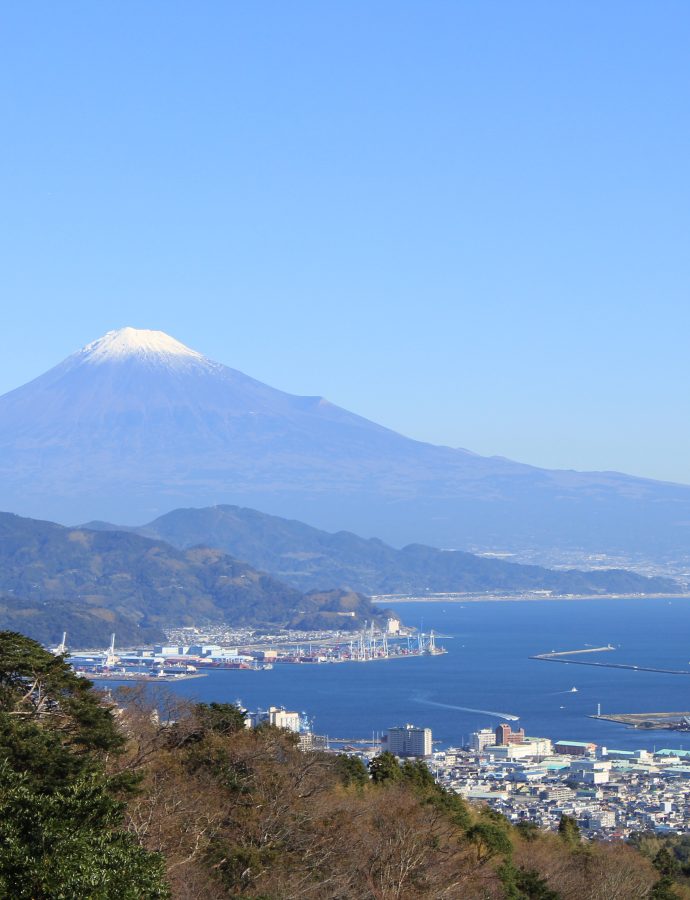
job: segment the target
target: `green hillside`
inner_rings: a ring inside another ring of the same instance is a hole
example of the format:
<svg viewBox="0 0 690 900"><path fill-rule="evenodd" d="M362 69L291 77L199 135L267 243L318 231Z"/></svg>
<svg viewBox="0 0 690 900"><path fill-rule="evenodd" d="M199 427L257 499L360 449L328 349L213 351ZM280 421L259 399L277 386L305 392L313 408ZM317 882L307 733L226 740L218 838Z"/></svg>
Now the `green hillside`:
<svg viewBox="0 0 690 900"><path fill-rule="evenodd" d="M552 590L564 594L650 593L676 593L680 588L672 579L645 577L625 570L556 571L538 566L524 565L483 557L460 551L446 551L418 544L398 550L375 538L365 539L349 532L328 533L296 521L272 516L250 509L233 506L217 506L200 509L181 509L173 511L138 529L137 533L164 540L180 548L202 545L217 547L301 590L335 585L368 594L480 591ZM114 527L93 522L93 528Z"/></svg>
<svg viewBox="0 0 690 900"><path fill-rule="evenodd" d="M122 643L161 637L164 625L227 621L233 624L265 624L301 627L353 627L377 615L367 599L350 591L334 590L304 593L252 568L217 549L198 548L179 550L162 541L130 533L67 528L51 523L0 513L0 627L21 630L45 642L56 640L65 628L78 643L104 642L114 629ZM354 612L354 617L342 616L342 612Z"/></svg>

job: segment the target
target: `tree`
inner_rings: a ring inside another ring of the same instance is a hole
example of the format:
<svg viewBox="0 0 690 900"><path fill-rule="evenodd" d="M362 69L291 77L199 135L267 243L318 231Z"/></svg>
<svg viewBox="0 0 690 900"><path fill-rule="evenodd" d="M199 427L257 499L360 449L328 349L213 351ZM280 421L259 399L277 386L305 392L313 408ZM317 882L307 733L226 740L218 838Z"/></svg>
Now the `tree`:
<svg viewBox="0 0 690 900"><path fill-rule="evenodd" d="M653 861L654 866L661 876L674 877L679 871L680 867L678 862L675 857L666 846L662 846L655 855Z"/></svg>
<svg viewBox="0 0 690 900"><path fill-rule="evenodd" d="M512 846L507 829L500 824L489 821L479 821L467 830L467 839L475 847L478 861L485 861L499 855L509 857L512 852Z"/></svg>
<svg viewBox="0 0 690 900"><path fill-rule="evenodd" d="M336 770L345 786L355 785L361 787L367 784L369 780L367 769L363 762L357 757L346 754L338 754L336 761Z"/></svg>
<svg viewBox="0 0 690 900"><path fill-rule="evenodd" d="M661 846L653 859L653 865L661 877L654 885L650 894L650 900L677 900L678 894L673 890L674 878L680 871L680 866L676 858L667 846Z"/></svg>
<svg viewBox="0 0 690 900"><path fill-rule="evenodd" d="M581 841L581 836L579 827L576 819L563 813L559 822L558 831L559 835L564 842L569 845L574 846L578 845Z"/></svg>
<svg viewBox="0 0 690 900"><path fill-rule="evenodd" d="M470 826L471 818L467 803L460 795L437 784L436 789L430 793L427 802L446 817L454 826L463 832Z"/></svg>
<svg viewBox="0 0 690 900"><path fill-rule="evenodd" d="M679 896L673 888L674 883L672 878L668 876L662 876L653 886L648 896L649 900L678 900Z"/></svg>
<svg viewBox="0 0 690 900"><path fill-rule="evenodd" d="M203 729L224 735L230 735L245 728L245 715L243 711L238 705L234 704L212 702L208 704L197 704L195 711Z"/></svg>
<svg viewBox="0 0 690 900"><path fill-rule="evenodd" d="M169 892L164 880L162 858L144 851L132 836L121 828L122 806L110 795L104 780L91 776L81 777L63 789L48 793L34 789L29 778L16 773L5 763L0 766L0 896L26 900L47 900L54 897L63 900L150 900L169 897Z"/></svg>
<svg viewBox="0 0 690 900"><path fill-rule="evenodd" d="M89 681L78 676L62 658L53 656L34 641L18 633L2 631L0 635L0 755L15 771L24 773L38 789L50 790L55 789L80 776L96 771L105 755L120 750L126 741L118 728L111 709L105 706Z"/></svg>
<svg viewBox="0 0 690 900"><path fill-rule="evenodd" d="M517 823L516 827L521 837L525 840L529 842L536 840L540 833L539 827L534 821L528 820L523 820Z"/></svg>
<svg viewBox="0 0 690 900"><path fill-rule="evenodd" d="M403 779L416 788L423 791L427 791L435 788L436 784L434 777L432 773L424 761L419 758L414 760L406 760L401 767L401 772Z"/></svg>
<svg viewBox="0 0 690 900"><path fill-rule="evenodd" d="M388 751L384 752L373 758L369 766L369 772L372 782L376 784L383 784L387 782L394 782L402 780L402 773L401 768L395 756Z"/></svg>
<svg viewBox="0 0 690 900"><path fill-rule="evenodd" d="M104 768L108 754L121 752L126 740L109 709L88 681L79 678L64 661L21 634L0 631L0 895L16 898L76 900L130 900L168 897L168 890L162 876L162 859L143 850L123 827L123 807L118 794L126 783L131 789L134 780L127 775L109 779Z"/></svg>
<svg viewBox="0 0 690 900"><path fill-rule="evenodd" d="M507 861L499 868L499 874L504 889L506 900L560 900L560 895L549 887L545 879L535 870L515 866L511 861Z"/></svg>

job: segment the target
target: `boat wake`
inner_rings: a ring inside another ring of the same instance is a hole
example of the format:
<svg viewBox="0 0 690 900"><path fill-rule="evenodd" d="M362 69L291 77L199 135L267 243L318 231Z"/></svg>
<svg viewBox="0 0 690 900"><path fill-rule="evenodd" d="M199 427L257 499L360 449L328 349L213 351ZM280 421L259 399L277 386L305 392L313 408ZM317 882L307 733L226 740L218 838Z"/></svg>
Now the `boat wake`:
<svg viewBox="0 0 690 900"><path fill-rule="evenodd" d="M430 700L421 695L411 697L413 701L425 705L467 712L501 718L510 721L519 721L519 716L502 712L467 707L463 706L448 704Z"/></svg>

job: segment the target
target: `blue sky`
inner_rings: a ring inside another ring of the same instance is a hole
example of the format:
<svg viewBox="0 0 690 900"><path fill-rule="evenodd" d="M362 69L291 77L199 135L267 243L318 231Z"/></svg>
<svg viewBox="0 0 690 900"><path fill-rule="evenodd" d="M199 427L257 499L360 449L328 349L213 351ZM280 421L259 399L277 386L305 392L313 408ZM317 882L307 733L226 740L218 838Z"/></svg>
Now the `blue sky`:
<svg viewBox="0 0 690 900"><path fill-rule="evenodd" d="M210 356L293 393L318 394L411 436L551 467L613 469L690 483L690 419L687 415L690 258L690 3L580 0L569 2L263 2L39 2L0 8L0 293L0 392L18 386L109 329L129 325L162 329Z"/></svg>

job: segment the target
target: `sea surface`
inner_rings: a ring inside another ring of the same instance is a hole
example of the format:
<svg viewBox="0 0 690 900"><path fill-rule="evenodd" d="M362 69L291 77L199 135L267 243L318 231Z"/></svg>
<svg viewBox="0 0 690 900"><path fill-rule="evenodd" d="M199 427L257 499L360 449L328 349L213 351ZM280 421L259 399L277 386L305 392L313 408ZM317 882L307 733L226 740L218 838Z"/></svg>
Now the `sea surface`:
<svg viewBox="0 0 690 900"><path fill-rule="evenodd" d="M472 731L516 717L529 735L572 740L586 740L621 749L675 747L690 748L690 734L662 731L641 731L587 717L601 704L602 713L690 711L690 598L670 600L648 599L561 601L448 603L444 601L400 604L397 611L404 623L445 635L436 640L450 651L446 655L361 663L279 666L264 672L232 670L211 672L207 677L167 686L177 693L203 701L234 702L239 699L249 708L277 705L304 712L314 719L314 732L340 738L364 738L406 722L431 728L439 747L462 745ZM594 661L686 669L689 675L673 675L530 660L530 654L605 645L611 643L617 650L580 657Z"/></svg>

